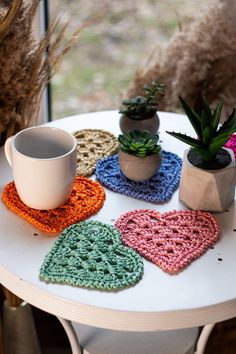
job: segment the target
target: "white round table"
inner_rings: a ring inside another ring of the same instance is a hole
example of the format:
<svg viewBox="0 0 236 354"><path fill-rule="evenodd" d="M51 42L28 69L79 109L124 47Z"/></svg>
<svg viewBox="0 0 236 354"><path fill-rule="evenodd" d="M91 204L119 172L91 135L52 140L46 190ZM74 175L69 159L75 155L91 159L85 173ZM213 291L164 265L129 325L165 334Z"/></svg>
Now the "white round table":
<svg viewBox="0 0 236 354"><path fill-rule="evenodd" d="M146 332L150 331L167 330L195 327L217 322L234 317L236 313L236 284L235 280L236 258L236 213L234 201L225 213L214 215L220 224L222 232L221 238L214 247L192 263L177 275L169 275L150 262L144 260L144 274L142 280L132 287L114 292L109 292L56 284L47 284L39 279L39 269L47 252L53 244L56 238L49 237L7 209L4 204L0 202L0 282L12 292L29 303L60 318L91 326L114 330ZM152 209L162 212L173 210L187 209L178 201L178 190L169 202L158 205L131 198L106 189L106 200L101 210L95 215L90 218L111 224L122 214L130 210L139 209ZM72 132L76 130L88 128L104 129L113 133L117 136L120 132L119 127L119 115L117 111L105 111L74 116L52 122L48 124ZM192 129L186 117L178 114L160 112L160 138L163 150L175 152L181 157L188 146L165 133L166 130L179 131L194 135ZM12 178L11 170L5 159L3 148L0 148L0 192Z"/></svg>

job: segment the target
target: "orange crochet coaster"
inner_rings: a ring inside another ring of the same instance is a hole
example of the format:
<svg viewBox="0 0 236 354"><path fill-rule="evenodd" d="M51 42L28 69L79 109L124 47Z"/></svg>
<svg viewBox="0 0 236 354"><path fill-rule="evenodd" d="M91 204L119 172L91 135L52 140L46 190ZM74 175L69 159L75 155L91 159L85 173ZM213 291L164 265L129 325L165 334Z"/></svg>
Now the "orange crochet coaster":
<svg viewBox="0 0 236 354"><path fill-rule="evenodd" d="M25 205L20 199L16 190L14 182L10 182L4 189L2 195L3 201L8 208L41 230L49 233L60 232L65 228L72 224L85 219L99 210L103 205L105 198L105 193L103 188L100 184L85 177L80 176L75 178L73 188L70 196L67 202L61 207L49 210L39 210L33 209Z"/></svg>

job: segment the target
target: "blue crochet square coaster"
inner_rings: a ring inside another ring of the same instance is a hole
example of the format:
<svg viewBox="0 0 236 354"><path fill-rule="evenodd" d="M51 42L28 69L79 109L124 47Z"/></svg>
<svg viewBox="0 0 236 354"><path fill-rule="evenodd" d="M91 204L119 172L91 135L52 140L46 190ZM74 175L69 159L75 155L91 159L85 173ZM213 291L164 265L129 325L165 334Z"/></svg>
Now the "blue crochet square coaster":
<svg viewBox="0 0 236 354"><path fill-rule="evenodd" d="M161 167L153 177L148 180L136 182L129 179L124 176L120 169L118 159L118 155L111 156L98 161L96 167L96 179L106 187L114 191L139 199L155 203L161 203L169 200L179 185L182 163L182 159L175 154L167 151L162 151L162 160Z"/></svg>

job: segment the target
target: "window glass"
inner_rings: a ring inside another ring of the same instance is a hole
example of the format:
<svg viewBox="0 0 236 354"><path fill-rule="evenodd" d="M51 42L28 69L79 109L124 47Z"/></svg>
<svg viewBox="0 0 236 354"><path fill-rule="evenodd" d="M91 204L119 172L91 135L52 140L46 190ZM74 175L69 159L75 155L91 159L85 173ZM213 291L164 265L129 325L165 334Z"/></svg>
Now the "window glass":
<svg viewBox="0 0 236 354"><path fill-rule="evenodd" d="M210 1L203 0L168 0L164 1L150 0L102 0L98 1L90 0L54 0L49 3L50 18L59 17L61 27L65 22L70 21L67 36L80 24L88 18L97 14L102 14L99 20L82 31L74 47L66 54L58 71L52 79L52 120L62 117L83 112L113 109L119 108L121 96L131 83L135 72L140 65L144 65L150 54L159 54L158 47L167 45L170 37L194 16L200 6Z"/></svg>

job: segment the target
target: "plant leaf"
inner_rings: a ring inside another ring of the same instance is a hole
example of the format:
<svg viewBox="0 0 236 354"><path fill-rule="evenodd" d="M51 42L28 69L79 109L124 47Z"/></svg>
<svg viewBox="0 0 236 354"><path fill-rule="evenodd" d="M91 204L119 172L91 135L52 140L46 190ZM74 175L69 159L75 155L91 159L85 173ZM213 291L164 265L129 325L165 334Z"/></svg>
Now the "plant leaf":
<svg viewBox="0 0 236 354"><path fill-rule="evenodd" d="M209 150L204 147L196 147L198 148L194 148L194 150L205 162L209 162L213 160L214 156L214 154L212 154Z"/></svg>
<svg viewBox="0 0 236 354"><path fill-rule="evenodd" d="M202 109L200 118L201 118L202 137L203 143L206 143L207 141L207 140L205 141L204 137L204 133L207 128L211 127L212 123L213 116L209 105L207 103L202 96L201 101ZM210 131L208 129L208 134L211 134L210 133ZM210 138L209 135L207 137L208 140ZM206 139L206 134L205 137Z"/></svg>
<svg viewBox="0 0 236 354"><path fill-rule="evenodd" d="M203 145L200 141L194 138L190 137L185 134L180 133L170 132L167 131L165 132L176 138L189 145L193 147L202 147Z"/></svg>
<svg viewBox="0 0 236 354"><path fill-rule="evenodd" d="M222 109L224 103L224 99L222 98L221 98L215 109L213 113L212 124L212 128L214 131L218 131L217 130L220 120Z"/></svg>
<svg viewBox="0 0 236 354"><path fill-rule="evenodd" d="M209 149L212 154L216 155L218 151L223 147L228 140L228 136L221 136L223 137L219 138L214 141L209 145Z"/></svg>
<svg viewBox="0 0 236 354"><path fill-rule="evenodd" d="M202 114L206 115L205 116L205 119L207 123L207 126L211 126L212 122L213 115L211 111L211 109L207 102L203 99L203 96L202 99L202 108L203 106Z"/></svg>
<svg viewBox="0 0 236 354"><path fill-rule="evenodd" d="M201 92L199 92L197 96L197 99L195 100L193 108L196 113L199 117L201 117L203 108L203 106L202 102L203 98Z"/></svg>
<svg viewBox="0 0 236 354"><path fill-rule="evenodd" d="M233 109L233 110L229 117L228 118L222 125L218 131L215 137L216 137L222 134L223 133L227 133L227 131L230 135L236 132L236 124L235 109Z"/></svg>
<svg viewBox="0 0 236 354"><path fill-rule="evenodd" d="M211 127L208 126L204 129L203 134L203 144L209 145L208 144L210 143L212 136L212 131Z"/></svg>
<svg viewBox="0 0 236 354"><path fill-rule="evenodd" d="M197 113L185 102L183 98L179 96L179 99L184 110L188 118L196 133L200 140L202 137L201 124L201 120Z"/></svg>

